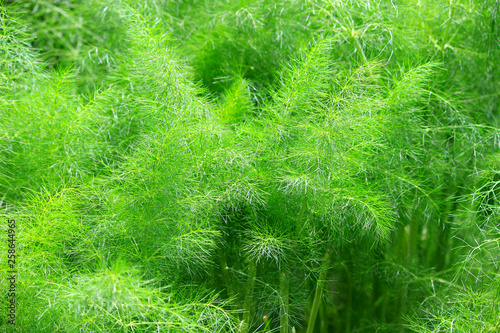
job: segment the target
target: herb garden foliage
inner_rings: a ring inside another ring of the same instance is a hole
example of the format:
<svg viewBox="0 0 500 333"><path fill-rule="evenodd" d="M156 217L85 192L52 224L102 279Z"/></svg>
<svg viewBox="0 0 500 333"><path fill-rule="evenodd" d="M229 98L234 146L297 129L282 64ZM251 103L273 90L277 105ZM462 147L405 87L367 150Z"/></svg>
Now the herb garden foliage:
<svg viewBox="0 0 500 333"><path fill-rule="evenodd" d="M279 2L265 0L247 1L28 1L4 2L0 22L0 184L3 222L12 217L18 221L17 238L18 268L16 326L8 326L4 310L0 323L7 332L486 332L500 330L499 275L499 232L498 73L499 54L498 1L346 1L299 0ZM3 282L8 268L2 260ZM3 255L8 243L0 242Z"/></svg>

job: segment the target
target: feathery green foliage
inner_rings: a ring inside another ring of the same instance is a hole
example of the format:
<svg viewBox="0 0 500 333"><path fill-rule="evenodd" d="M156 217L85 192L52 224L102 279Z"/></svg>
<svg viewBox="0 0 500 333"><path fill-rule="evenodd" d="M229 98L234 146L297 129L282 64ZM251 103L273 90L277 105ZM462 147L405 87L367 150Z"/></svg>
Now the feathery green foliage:
<svg viewBox="0 0 500 333"><path fill-rule="evenodd" d="M2 221L16 219L16 326L8 325L7 311L0 313L0 324L6 332L412 332L487 332L499 329L498 279L499 231L498 95L497 64L499 60L498 1L325 1L321 0L257 1L96 0L86 1L13 1L2 3L0 20L0 204ZM5 259L0 266L4 282L10 269ZM0 240L0 251L6 256L9 244ZM4 309L10 300L5 292L1 299ZM1 223L2 235L7 234L7 223Z"/></svg>

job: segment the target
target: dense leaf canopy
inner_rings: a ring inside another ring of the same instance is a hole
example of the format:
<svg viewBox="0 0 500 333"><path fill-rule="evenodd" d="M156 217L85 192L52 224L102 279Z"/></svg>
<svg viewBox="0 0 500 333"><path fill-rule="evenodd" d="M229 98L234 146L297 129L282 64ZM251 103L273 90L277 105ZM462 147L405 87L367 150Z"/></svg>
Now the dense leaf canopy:
<svg viewBox="0 0 500 333"><path fill-rule="evenodd" d="M0 160L1 256L8 258L8 220L16 220L16 318L13 326L6 310L0 313L0 324L8 332L306 332L488 332L500 330L500 278L498 266L500 236L499 83L500 43L498 21L499 0L414 1L236 0L90 0L86 1L10 0L0 4ZM0 263L4 282L12 268L4 259ZM5 309L12 297L2 292L1 299Z"/></svg>

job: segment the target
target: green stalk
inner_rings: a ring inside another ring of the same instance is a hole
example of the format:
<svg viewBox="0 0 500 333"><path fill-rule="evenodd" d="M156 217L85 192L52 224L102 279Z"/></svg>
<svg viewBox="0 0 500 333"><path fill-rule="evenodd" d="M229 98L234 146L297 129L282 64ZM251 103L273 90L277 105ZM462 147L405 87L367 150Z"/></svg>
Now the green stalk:
<svg viewBox="0 0 500 333"><path fill-rule="evenodd" d="M306 188L302 199L301 208L298 217L296 227L296 237L299 238L299 235L302 228L304 215L307 207L307 186Z"/></svg>
<svg viewBox="0 0 500 333"><path fill-rule="evenodd" d="M280 317L280 333L289 333L289 319L290 315L289 308L289 285L288 276L284 270L280 275L280 296L281 300Z"/></svg>
<svg viewBox="0 0 500 333"><path fill-rule="evenodd" d="M320 333L328 333L328 315L326 306L322 305L324 306L321 306L319 311L320 323Z"/></svg>
<svg viewBox="0 0 500 333"><path fill-rule="evenodd" d="M326 278L330 263L330 261L333 250L331 247L326 252L324 257L324 261L322 265L320 270L320 274L318 279L314 298L310 314L306 333L312 333L314 330L315 323L319 308L321 302L322 292Z"/></svg>
<svg viewBox="0 0 500 333"><path fill-rule="evenodd" d="M301 209L300 214L299 212L299 217L298 219L299 223L302 223L304 214L307 207L307 190L306 188L302 202Z"/></svg>
<svg viewBox="0 0 500 333"><path fill-rule="evenodd" d="M380 323L386 323L386 317L387 299L386 295L383 291L388 288L380 278L378 274L374 274L373 279L373 298L374 302L372 307L373 313L372 312L373 317L377 319ZM384 253L379 247L375 252L376 262L383 262L385 258Z"/></svg>
<svg viewBox="0 0 500 333"><path fill-rule="evenodd" d="M369 63L368 62L368 60L358 39L356 35L354 30L351 31L351 36L355 42L358 49L359 49L362 56L365 64Z"/></svg>
<svg viewBox="0 0 500 333"><path fill-rule="evenodd" d="M353 290L351 274L352 269L350 264L349 261L344 267L346 271L347 283L347 298L346 307L347 309L345 317L345 332L347 333L351 332L352 312L353 307L352 302L353 296L352 298Z"/></svg>
<svg viewBox="0 0 500 333"><path fill-rule="evenodd" d="M418 214L414 211L404 227L400 227L399 237L399 252L398 256L400 262L404 267L408 267L411 263L412 257L416 255L415 251L416 249L416 241L418 241L418 227L416 218ZM394 306L394 314L393 314L396 323L400 324L403 319L402 315L405 311L408 288L404 287L397 291L399 295L398 297L399 301Z"/></svg>
<svg viewBox="0 0 500 333"><path fill-rule="evenodd" d="M455 198L461 196L460 191L455 190L453 202L446 207L441 213L441 223L437 239L437 245L434 256L433 265L437 272L443 271L447 266L449 258L447 257L450 239L450 231L452 227L452 222L450 222L450 214L458 210L459 201Z"/></svg>
<svg viewBox="0 0 500 333"><path fill-rule="evenodd" d="M368 60L365 54L359 41L357 37L354 37L355 42L361 53L364 61L366 65L367 62L368 64Z"/></svg>
<svg viewBox="0 0 500 333"><path fill-rule="evenodd" d="M232 293L232 289L229 276L227 263L226 260L225 254L222 248L222 245L220 245L217 251L218 251L220 266L222 277L225 285L228 298L231 298L234 294Z"/></svg>
<svg viewBox="0 0 500 333"><path fill-rule="evenodd" d="M253 305L253 300L254 300L253 296L255 281L256 280L257 268L255 262L251 261L249 267L249 272L247 282L247 286L248 288L245 299L244 308L243 320L241 324L239 332L242 333L247 333L249 332L251 316L251 312Z"/></svg>

